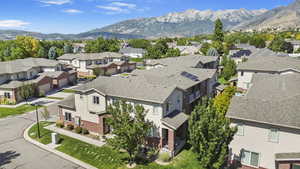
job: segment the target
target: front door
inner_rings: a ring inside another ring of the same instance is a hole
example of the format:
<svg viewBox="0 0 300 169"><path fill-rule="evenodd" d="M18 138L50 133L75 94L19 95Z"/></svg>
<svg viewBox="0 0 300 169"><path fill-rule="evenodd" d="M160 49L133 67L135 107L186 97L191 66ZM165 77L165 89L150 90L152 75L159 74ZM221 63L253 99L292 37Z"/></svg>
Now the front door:
<svg viewBox="0 0 300 169"><path fill-rule="evenodd" d="M108 123L106 118L103 119L104 127L104 134L106 134L110 133L111 129L110 131L110 127Z"/></svg>

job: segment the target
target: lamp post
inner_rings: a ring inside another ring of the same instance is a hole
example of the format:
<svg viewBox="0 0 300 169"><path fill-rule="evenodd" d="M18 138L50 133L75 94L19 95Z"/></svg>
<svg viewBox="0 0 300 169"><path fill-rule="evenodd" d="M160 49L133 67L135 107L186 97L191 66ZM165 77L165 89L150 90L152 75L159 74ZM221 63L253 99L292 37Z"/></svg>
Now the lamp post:
<svg viewBox="0 0 300 169"><path fill-rule="evenodd" d="M38 104L36 103L37 104L33 104L31 105L35 106L36 114L36 118L37 128L38 138L40 138L40 133L39 122L38 109Z"/></svg>

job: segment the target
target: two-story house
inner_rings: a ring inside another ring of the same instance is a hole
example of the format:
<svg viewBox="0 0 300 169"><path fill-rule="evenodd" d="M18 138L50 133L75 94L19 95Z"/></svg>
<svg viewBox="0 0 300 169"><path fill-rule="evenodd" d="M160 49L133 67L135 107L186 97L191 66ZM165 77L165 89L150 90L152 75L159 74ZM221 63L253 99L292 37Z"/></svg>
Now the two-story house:
<svg viewBox="0 0 300 169"><path fill-rule="evenodd" d="M174 155L184 146L186 138L186 131L187 127L186 123L188 118L189 117L182 112L183 95L183 91L174 85L156 85L148 82L147 79L135 76L127 77L116 76L108 77L101 76L93 81L75 89L76 91L75 95L60 103L59 110L60 119L64 121L66 124L71 123L77 126L83 127L87 129L92 133L98 135L104 135L110 132L110 128L107 123L107 119L109 116L109 112L107 112L107 107L114 102L118 100L124 100L128 103L143 105L147 112L146 118L154 123L154 125L150 132L148 140L149 145L155 146Z"/></svg>
<svg viewBox="0 0 300 169"><path fill-rule="evenodd" d="M271 75L272 74L281 74L296 73L300 73L300 60L298 59L293 58L285 56L281 56L278 54L273 52L268 49L259 49L251 55L247 61L239 64L237 68L238 76L238 81L237 85L238 89L244 91L248 90L253 83L252 80L253 80L253 76L257 73L262 73Z"/></svg>
<svg viewBox="0 0 300 169"><path fill-rule="evenodd" d="M18 92L20 87L21 87L25 84L34 84L37 86L39 93L45 94L54 88L59 88L67 85L70 83L76 83L76 73L65 69L62 64L56 61L42 58L28 58L24 59L20 59L11 61L4 62L0 62L0 99L6 99L12 102L18 102L23 101ZM58 87L52 84L57 80Z"/></svg>
<svg viewBox="0 0 300 169"><path fill-rule="evenodd" d="M125 56L119 53L109 52L105 52L101 53L87 53L67 54L63 55L58 58L57 58L59 62L72 66L77 72L79 77L83 77L95 75L97 70L97 72L101 71L103 75L110 75L125 72L134 70L136 68L136 64L131 62L129 62L129 60L128 56Z"/></svg>
<svg viewBox="0 0 300 169"><path fill-rule="evenodd" d="M293 73L287 74L274 74L272 75L259 73L254 75L253 80L253 84L244 96L234 96L232 100L226 116L231 120L232 126L236 126L238 130L233 140L230 145L232 165L239 168L248 169L258 168L263 169L295 169L300 167L300 145L299 147L300 139L300 74Z"/></svg>

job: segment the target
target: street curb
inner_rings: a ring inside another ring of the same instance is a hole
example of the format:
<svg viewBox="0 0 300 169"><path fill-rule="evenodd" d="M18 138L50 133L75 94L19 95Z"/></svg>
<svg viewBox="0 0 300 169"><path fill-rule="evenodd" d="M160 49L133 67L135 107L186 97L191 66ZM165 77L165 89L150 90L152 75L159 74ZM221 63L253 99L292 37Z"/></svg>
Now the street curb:
<svg viewBox="0 0 300 169"><path fill-rule="evenodd" d="M33 144L45 150L58 156L63 158L80 166L87 169L98 169L94 167L75 158L64 153L54 149L49 148L48 146L41 143L37 141L30 138L28 134L29 130L35 123L33 123L27 128L25 130L23 134L24 139L32 144Z"/></svg>

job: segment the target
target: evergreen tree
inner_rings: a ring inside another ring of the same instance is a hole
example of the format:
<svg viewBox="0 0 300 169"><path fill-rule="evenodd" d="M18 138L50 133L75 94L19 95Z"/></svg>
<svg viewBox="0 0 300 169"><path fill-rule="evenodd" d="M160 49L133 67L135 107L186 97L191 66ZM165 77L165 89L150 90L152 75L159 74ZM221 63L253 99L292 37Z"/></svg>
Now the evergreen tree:
<svg viewBox="0 0 300 169"><path fill-rule="evenodd" d="M214 40L217 41L223 42L224 40L223 25L222 21L219 19L218 18L215 22L214 36Z"/></svg>
<svg viewBox="0 0 300 169"><path fill-rule="evenodd" d="M70 53L73 53L73 49L72 45L68 44L67 43L64 47L64 53L66 54Z"/></svg>
<svg viewBox="0 0 300 169"><path fill-rule="evenodd" d="M56 47L51 47L49 50L48 54L48 58L53 60L57 58L57 54Z"/></svg>
<svg viewBox="0 0 300 169"><path fill-rule="evenodd" d="M192 150L197 154L199 162L199 169L221 169L226 166L229 150L228 146L233 139L236 129L230 127L230 121L226 118L224 114L217 111L217 110L213 105L212 101L202 100L203 105L198 105L191 114L189 121L189 142L192 146Z"/></svg>

